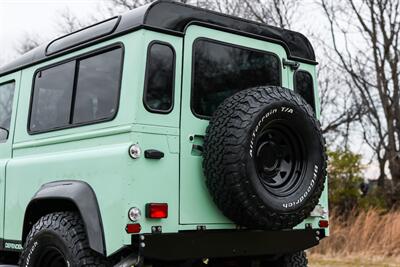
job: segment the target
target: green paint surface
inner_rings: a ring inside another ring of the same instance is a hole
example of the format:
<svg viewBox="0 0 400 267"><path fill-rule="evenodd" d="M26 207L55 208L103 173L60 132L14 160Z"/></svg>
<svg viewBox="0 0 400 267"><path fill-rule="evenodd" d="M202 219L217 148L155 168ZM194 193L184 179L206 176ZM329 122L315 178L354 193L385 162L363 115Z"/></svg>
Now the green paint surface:
<svg viewBox="0 0 400 267"><path fill-rule="evenodd" d="M152 226L162 226L163 233L176 232L183 230L195 230L198 225L205 225L209 229L229 229L237 227L221 214L213 202L205 186L201 164L202 158L192 148L193 143L201 144L208 121L196 118L191 111L190 107L192 59L192 44L199 36L275 53L280 59L287 58L284 48L276 44L197 26L189 26L184 38L145 30L139 30L25 69L15 73L0 77L0 84L14 79L16 84L10 137L6 143L0 143L0 205L5 207L0 210L0 238L11 240L21 240L23 223L25 210L30 200L44 183L61 180L81 180L89 183L97 195L105 234L107 253L112 254L123 246L131 243L131 237L125 231L125 226L129 221L127 215L129 208L136 207L142 209L143 215L140 221L143 233L150 233ZM40 134L28 135L27 128L33 76L37 69L114 43L122 43L125 48L120 103L116 118L112 121ZM156 40L169 43L175 50L176 56L174 103L173 110L167 114L150 113L143 106L143 96L147 51L148 44ZM150 202L169 203L169 217L163 220L153 220L144 218L145 205ZM150 160L143 157L133 160L128 154L128 148L133 144L139 144L142 150L156 149L166 153L162 160ZM282 86L293 89L293 71L282 67ZM301 64L301 68L308 71L316 78L315 66ZM306 223L311 223L316 227L319 220L310 218L297 227L303 229ZM327 208L327 191L325 190L320 201L323 206ZM316 102L319 110L317 90L315 90Z"/></svg>

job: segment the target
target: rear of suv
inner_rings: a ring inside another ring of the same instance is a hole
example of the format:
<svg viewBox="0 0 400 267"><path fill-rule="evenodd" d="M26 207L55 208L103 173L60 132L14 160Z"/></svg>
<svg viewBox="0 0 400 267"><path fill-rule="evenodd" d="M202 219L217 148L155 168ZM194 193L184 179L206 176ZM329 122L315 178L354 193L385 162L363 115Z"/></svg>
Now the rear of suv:
<svg viewBox="0 0 400 267"><path fill-rule="evenodd" d="M326 154L318 120L319 112L315 55L309 41L301 34L169 1L158 1L59 38L28 53L0 70L0 206L0 257L4 262L24 266L271 266L307 266L307 259L302 251L318 244L329 232L326 180Z"/></svg>

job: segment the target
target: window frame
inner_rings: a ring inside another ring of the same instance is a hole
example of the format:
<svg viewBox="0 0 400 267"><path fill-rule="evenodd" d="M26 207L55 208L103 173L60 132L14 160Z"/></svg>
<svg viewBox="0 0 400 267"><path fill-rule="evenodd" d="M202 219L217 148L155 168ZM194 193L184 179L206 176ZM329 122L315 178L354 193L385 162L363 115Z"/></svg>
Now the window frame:
<svg viewBox="0 0 400 267"><path fill-rule="evenodd" d="M154 40L149 43L147 47L146 60L145 74L144 85L142 100L144 106L147 111L153 113L163 114L167 114L171 113L174 108L175 101L175 94L176 72L176 52L173 46L169 43L164 41ZM156 44L163 45L169 47L171 50L173 54L173 70L172 77L173 75L172 86L171 103L171 107L167 110L162 110L151 108L146 101L146 96L148 89L148 78L149 66L149 62L151 51L152 46Z"/></svg>
<svg viewBox="0 0 400 267"><path fill-rule="evenodd" d="M124 68L125 52L125 48L123 42L117 42L112 44L86 52L64 60L39 68L34 72L32 80L28 118L27 125L27 131L29 135L32 135L46 133L73 128L107 122L114 120L117 116L119 111L121 91L123 74ZM70 113L73 114L75 105L76 89L77 84L77 80L79 73L79 61L114 50L115 49L121 49L120 70L119 78L118 83L118 99L115 112L112 117L108 118L95 120L87 122L79 123L75 123L71 122L71 114L70 117L70 123L66 126L59 127L55 127L45 130L41 130L35 131L30 129L30 127L32 116L32 112L33 102L35 90L35 83L36 77L38 73L69 62L75 61L74 79L73 84L72 93L71 108Z"/></svg>
<svg viewBox="0 0 400 267"><path fill-rule="evenodd" d="M278 68L279 74L279 85L277 86L282 86L282 63L280 57L276 54L272 52L259 49L236 44L222 41L206 37L198 37L193 41L192 46L192 53L191 80L190 103L190 108L193 115L197 118L205 120L210 120L212 116L208 116L195 113L193 100L194 92L194 86L195 64L195 46L197 42L202 41L206 41L217 44L228 46L235 48L243 49L251 51L270 55L276 58L279 66Z"/></svg>
<svg viewBox="0 0 400 267"><path fill-rule="evenodd" d="M0 82L0 87L7 84L14 84L13 101L12 100L11 112L11 116L10 129L8 129L8 135L7 139L3 140L0 140L0 144L2 144L7 143L10 138L11 128L13 114L13 110L16 93L16 81L15 79L11 79L4 82Z"/></svg>
<svg viewBox="0 0 400 267"><path fill-rule="evenodd" d="M315 114L316 112L316 104L315 93L314 78L310 72L306 70L300 69L299 69L295 71L293 75L293 88L294 92L300 95L311 107ZM313 99L312 97L313 102L312 105L309 103L307 101L297 90L297 80L296 82L297 74L299 73L303 73L310 77L311 78L311 82L312 88L311 87Z"/></svg>

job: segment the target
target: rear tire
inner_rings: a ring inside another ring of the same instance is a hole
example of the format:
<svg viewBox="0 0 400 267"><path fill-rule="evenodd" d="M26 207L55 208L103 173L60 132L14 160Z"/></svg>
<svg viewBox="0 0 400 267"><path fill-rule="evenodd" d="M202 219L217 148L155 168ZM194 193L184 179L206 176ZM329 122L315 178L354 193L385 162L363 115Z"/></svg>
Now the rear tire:
<svg viewBox="0 0 400 267"><path fill-rule="evenodd" d="M324 187L326 172L326 158L325 147L320 125L314 114L312 109L302 97L290 90L278 87L267 86L244 90L226 99L218 108L210 121L204 141L203 167L207 186L214 201L224 215L237 224L249 228L275 230L292 228L307 218L318 203Z"/></svg>
<svg viewBox="0 0 400 267"><path fill-rule="evenodd" d="M40 266L53 267L80 267L97 266L104 267L108 266L104 257L91 250L88 242L84 225L80 216L72 212L57 212L43 216L32 228L28 236L20 258L19 266L28 267L36 267Z"/></svg>

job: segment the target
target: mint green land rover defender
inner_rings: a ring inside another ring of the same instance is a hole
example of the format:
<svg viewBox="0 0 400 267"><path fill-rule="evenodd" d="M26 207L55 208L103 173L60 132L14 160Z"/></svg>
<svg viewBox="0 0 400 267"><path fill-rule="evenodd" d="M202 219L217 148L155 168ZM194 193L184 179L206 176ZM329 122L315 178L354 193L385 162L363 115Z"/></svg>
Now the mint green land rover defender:
<svg viewBox="0 0 400 267"><path fill-rule="evenodd" d="M173 267L182 266L227 267L308 266L304 250L316 245L329 234L325 147L319 124L319 102L316 78L316 58L310 42L298 33L170 1L158 1L59 38L24 55L0 70L0 263L30 267L134 266Z"/></svg>

